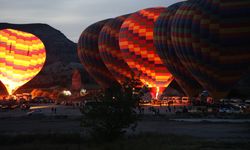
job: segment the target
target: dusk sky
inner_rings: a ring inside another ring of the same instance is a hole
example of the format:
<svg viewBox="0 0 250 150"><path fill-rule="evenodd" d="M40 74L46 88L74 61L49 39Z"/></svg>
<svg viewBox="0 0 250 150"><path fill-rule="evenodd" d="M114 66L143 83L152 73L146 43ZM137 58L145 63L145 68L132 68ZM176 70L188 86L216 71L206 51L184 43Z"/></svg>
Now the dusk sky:
<svg viewBox="0 0 250 150"><path fill-rule="evenodd" d="M95 22L108 18L116 17L117 16L134 12L141 9L146 8L158 6L162 6L166 7L172 4L184 0L0 0L0 22L4 22L20 24L33 23L45 23L59 30L67 36L71 41L77 42L80 35L83 30L88 26Z"/></svg>

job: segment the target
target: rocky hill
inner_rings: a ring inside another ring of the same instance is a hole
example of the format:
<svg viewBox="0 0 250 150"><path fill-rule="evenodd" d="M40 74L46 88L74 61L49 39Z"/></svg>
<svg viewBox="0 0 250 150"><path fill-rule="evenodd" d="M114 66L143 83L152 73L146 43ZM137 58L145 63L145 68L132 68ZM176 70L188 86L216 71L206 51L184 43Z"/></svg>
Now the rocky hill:
<svg viewBox="0 0 250 150"><path fill-rule="evenodd" d="M50 26L46 24L18 24L0 23L0 29L10 28L22 31L31 33L39 37L44 44L46 49L46 53L47 57L44 67L38 75L23 87L49 87L57 85L70 86L71 82L71 75L73 70L76 69L80 70L82 77L84 77L82 81L89 82L93 82L85 71L80 63L77 53L77 45L73 42L68 39L64 34ZM4 91L3 87L0 83L0 91Z"/></svg>

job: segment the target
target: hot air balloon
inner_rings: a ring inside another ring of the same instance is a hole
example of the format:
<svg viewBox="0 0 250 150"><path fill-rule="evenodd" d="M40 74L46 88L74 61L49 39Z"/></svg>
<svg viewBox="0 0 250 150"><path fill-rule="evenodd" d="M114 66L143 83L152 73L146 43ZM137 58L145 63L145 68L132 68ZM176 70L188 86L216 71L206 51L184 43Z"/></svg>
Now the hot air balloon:
<svg viewBox="0 0 250 150"><path fill-rule="evenodd" d="M78 55L84 67L90 75L94 78L96 82L104 88L107 88L113 85L118 83L106 67L101 58L98 47L98 39L100 32L103 27L110 19L100 21L91 25L84 30L81 35L78 42Z"/></svg>
<svg viewBox="0 0 250 150"><path fill-rule="evenodd" d="M12 94L20 87L29 81L39 73L43 66L45 62L46 58L46 53L45 48L43 42L39 38L32 34L12 29L4 29L0 31L0 80L5 86L7 90L8 94Z"/></svg>
<svg viewBox="0 0 250 150"><path fill-rule="evenodd" d="M140 81L152 89L152 94L153 98L158 98L158 94L162 92L171 82L173 79L172 75L164 65L160 58L156 52L156 49L153 42L153 34L154 24L161 12L163 12L165 9L161 7L156 8L152 8L141 10L131 15L126 19L122 25L119 36L119 44L123 55L126 62L136 75L140 75Z"/></svg>
<svg viewBox="0 0 250 150"><path fill-rule="evenodd" d="M250 1L242 0L233 1L199 0L195 0L193 1L189 1L182 5L177 11L174 17L172 25L171 34L172 40L177 54L186 68L190 71L203 87L216 99L222 98L226 97L231 88L237 83L249 68L250 64Z"/></svg>
<svg viewBox="0 0 250 150"><path fill-rule="evenodd" d="M201 92L202 88L198 82L194 79L192 75L185 67L181 62L177 56L171 39L171 25L174 15L176 11L184 2L180 2L172 5L166 8L164 12L160 15L155 24L154 33L154 43L156 47L157 52L159 55L164 64L166 65L168 69L173 75L175 79L185 93L187 95L191 97L198 96L199 92Z"/></svg>
<svg viewBox="0 0 250 150"><path fill-rule="evenodd" d="M121 26L124 21L129 15L123 15L125 16L120 16L109 21L105 24L100 33L98 44L99 42L99 47L100 55L102 59L106 66L112 74L120 84L124 83L126 80L131 78L131 73L132 71L124 60L119 46L119 34Z"/></svg>
<svg viewBox="0 0 250 150"><path fill-rule="evenodd" d="M82 86L81 75L80 71L78 69L74 69L72 72L72 84L71 89L74 90L80 90L81 86Z"/></svg>

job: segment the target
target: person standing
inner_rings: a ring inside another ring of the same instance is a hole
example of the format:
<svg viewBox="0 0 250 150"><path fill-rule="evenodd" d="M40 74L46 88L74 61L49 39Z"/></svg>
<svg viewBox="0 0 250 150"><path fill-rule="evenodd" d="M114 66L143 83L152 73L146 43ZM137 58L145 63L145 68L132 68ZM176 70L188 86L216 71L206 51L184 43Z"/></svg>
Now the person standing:
<svg viewBox="0 0 250 150"><path fill-rule="evenodd" d="M57 111L57 110L55 106L54 111L55 115Z"/></svg>

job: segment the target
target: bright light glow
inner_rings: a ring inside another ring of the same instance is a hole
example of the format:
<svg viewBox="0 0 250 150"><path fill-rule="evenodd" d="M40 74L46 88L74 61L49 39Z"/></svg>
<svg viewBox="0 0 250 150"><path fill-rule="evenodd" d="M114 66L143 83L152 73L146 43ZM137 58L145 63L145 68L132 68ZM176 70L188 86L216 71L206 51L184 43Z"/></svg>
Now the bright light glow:
<svg viewBox="0 0 250 150"><path fill-rule="evenodd" d="M152 98L153 99L154 99L158 100L162 94L165 88L163 87L152 87L150 90L150 91Z"/></svg>
<svg viewBox="0 0 250 150"><path fill-rule="evenodd" d="M73 94L69 91L67 90L63 90L65 91L62 91L63 95L67 96L71 96Z"/></svg>
<svg viewBox="0 0 250 150"><path fill-rule="evenodd" d="M83 96L87 94L87 90L85 89L81 89L80 91L80 95Z"/></svg>
<svg viewBox="0 0 250 150"><path fill-rule="evenodd" d="M139 104L142 106L152 106L156 107L161 106L169 106L169 105L165 103L159 104L161 103L157 104L150 103L146 104ZM177 103L173 103L173 104L170 105L173 106L191 106L191 104L187 103L183 103L181 104Z"/></svg>
<svg viewBox="0 0 250 150"><path fill-rule="evenodd" d="M42 109L51 108L51 106L32 106L31 105L30 110L37 109Z"/></svg>
<svg viewBox="0 0 250 150"><path fill-rule="evenodd" d="M155 98L158 99L158 97L160 89L159 87L156 87L156 93Z"/></svg>

